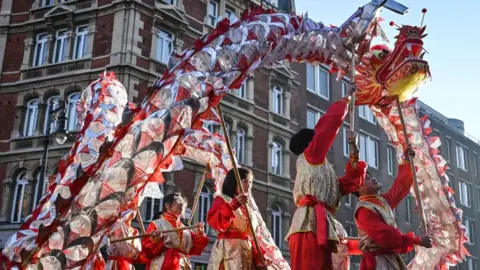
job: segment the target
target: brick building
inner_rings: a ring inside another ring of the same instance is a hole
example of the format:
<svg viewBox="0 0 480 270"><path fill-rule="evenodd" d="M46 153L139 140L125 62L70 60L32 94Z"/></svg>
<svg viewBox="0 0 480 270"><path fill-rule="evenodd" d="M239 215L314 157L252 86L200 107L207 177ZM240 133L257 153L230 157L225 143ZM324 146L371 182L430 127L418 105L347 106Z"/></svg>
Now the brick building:
<svg viewBox="0 0 480 270"><path fill-rule="evenodd" d="M169 54L174 50L179 53L193 44L198 37L212 30L218 16L238 15L249 4L277 6L281 10L294 10L294 0L199 0L0 0L0 115L4 121L0 129L0 195L0 248L35 206L45 189L45 182L40 179L40 166L49 109L64 101L67 105L67 118L75 119L75 105L79 98L79 94L105 67L115 72L129 92L129 100L138 103L143 99L148 85L164 72ZM291 215L294 209L291 191L295 173L295 157L287 151L288 139L299 127L312 126L332 101L340 99L345 90L345 85L326 73L322 66L318 67L283 62L252 73L241 89L224 98L223 108L232 144L236 146L240 163L253 169L255 177L253 194L276 241L288 259L288 244L282 240L290 225ZM480 146L449 126L449 120L440 115L432 121L443 140L450 138L453 186L457 191L460 184L463 191L456 193L457 202L464 201L469 228L475 228L475 220L480 214L472 209L480 209L476 153L480 153ZM376 177L388 183L392 182L396 173L396 165L384 134L366 108L359 108L361 133L361 147L369 151L361 151ZM161 188L167 193L178 188L189 197L189 208L197 191L204 167L185 159L185 170L165 175L166 182ZM79 127L73 120L66 127L72 135L64 146L53 141L49 151L48 170L53 171L59 158L67 153ZM345 132L342 128L328 157L340 175L346 162ZM416 215L412 213L415 203L409 198L396 211L402 231L413 230L417 227ZM354 198L346 197L337 216L351 234L357 235L353 220ZM209 182L201 192L200 202L194 221L204 220L212 201L213 186ZM149 222L162 205L160 200L146 199L140 208L144 221ZM193 258L196 269L204 269L209 257L209 246L202 256ZM474 243L469 248L472 254L480 254L479 246ZM208 126L211 131L219 131L219 126ZM212 244L216 234L210 229Z"/></svg>

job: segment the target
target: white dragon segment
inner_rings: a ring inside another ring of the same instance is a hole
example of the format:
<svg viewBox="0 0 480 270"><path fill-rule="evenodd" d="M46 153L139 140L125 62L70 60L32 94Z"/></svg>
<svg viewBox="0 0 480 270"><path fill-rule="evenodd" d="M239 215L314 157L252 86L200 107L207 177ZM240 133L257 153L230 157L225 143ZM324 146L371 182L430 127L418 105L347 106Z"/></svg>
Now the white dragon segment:
<svg viewBox="0 0 480 270"><path fill-rule="evenodd" d="M355 47L357 59L361 58L365 45L370 43L379 7L389 1L373 1L361 8L339 28L324 26L305 17L257 10L246 11L241 20L231 23L226 19L220 21L214 31L198 40L194 47L171 59L170 71L155 83L139 110L130 121L116 129L113 142L105 147L96 160L84 174L70 178L71 185L63 186L55 200L50 199L51 203L64 206L61 213L52 213L53 222L49 227L41 228L39 235L24 239L24 245L15 248L12 240L7 246L10 262L17 262L16 267L22 262L30 269L79 269L83 267L92 267L97 258L100 244L111 231L121 212L137 208L139 197L146 184L157 178L161 178L161 172L175 169L174 163L182 153L181 147L185 132L191 127L198 127L212 106L216 105L228 90L239 88L248 72L283 59L316 63L327 63L342 74L347 72L352 55L346 48ZM70 198L69 204L62 204L65 198ZM17 235L26 234L30 231L21 231Z"/></svg>
<svg viewBox="0 0 480 270"><path fill-rule="evenodd" d="M431 132L430 123L427 117L420 119L416 106L416 98L402 103L402 110L407 128L408 137L416 153L414 163L418 167L417 176L419 183L420 196L423 204L428 232L432 235L434 248L427 249L422 247L416 247L414 260L409 264L409 269L442 269L442 265L452 266L463 260L466 252L463 244L469 240L465 235L466 229L462 224L462 210L456 207L454 198L448 185L449 180L446 171L446 162L439 153L438 149L441 144L439 137L431 137L427 136ZM396 149L398 161L402 160L401 153L404 153L405 139L397 106L388 107L370 106L377 120L388 136L390 141Z"/></svg>

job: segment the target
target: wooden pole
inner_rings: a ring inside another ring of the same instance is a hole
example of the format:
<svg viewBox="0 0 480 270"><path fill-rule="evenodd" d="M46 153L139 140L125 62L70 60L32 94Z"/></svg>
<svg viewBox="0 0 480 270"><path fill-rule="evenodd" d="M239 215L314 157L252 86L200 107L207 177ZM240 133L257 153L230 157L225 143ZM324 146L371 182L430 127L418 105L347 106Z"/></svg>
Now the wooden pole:
<svg viewBox="0 0 480 270"><path fill-rule="evenodd" d="M237 185L239 188L241 193L244 193L244 190L241 181L239 172L236 164L231 145L224 121L223 114L219 103L217 106L218 113L221 121L221 125L223 133L224 134L227 147L232 164L232 168L234 172L237 183ZM261 263L264 264L264 259L261 253L261 251L255 231L251 218L251 214L248 207L245 207L247 214L250 228L252 232L253 239L260 256L259 256L261 260Z"/></svg>
<svg viewBox="0 0 480 270"><path fill-rule="evenodd" d="M154 233L149 233L147 234L141 234L133 236L123 238L112 240L111 239L110 243L114 243L124 241L131 240L139 238L143 238L147 237L154 236ZM157 232L166 233L173 232L191 229L193 229L199 227L195 225L193 226L187 226L179 228L172 229L160 231Z"/></svg>
<svg viewBox="0 0 480 270"><path fill-rule="evenodd" d="M191 225L194 215L195 212L198 205L199 198L204 185L206 179L208 174L208 170L210 170L210 166L208 162L205 168L203 175L195 197L193 205L191 210L191 214L189 219L187 225Z"/></svg>
<svg viewBox="0 0 480 270"><path fill-rule="evenodd" d="M145 234L145 230L143 222L139 209L137 208L136 212L137 216L137 217L139 224L142 234Z"/></svg>
<svg viewBox="0 0 480 270"><path fill-rule="evenodd" d="M355 108L356 96L355 91L351 91L353 92L350 95L350 109L349 113L350 125L349 130L352 132L356 131L355 130L355 112L356 106ZM359 150L356 142L352 144L349 140L350 152L350 160L353 168L356 168L359 160ZM354 84L355 82L355 49L352 45L351 54L352 52L351 71L351 83ZM348 136L346 133L346 137L348 138Z"/></svg>
<svg viewBox="0 0 480 270"><path fill-rule="evenodd" d="M414 190L418 206L418 207L420 218L421 227L420 228L423 234L427 234L427 229L424 210L422 201L421 201L418 182L414 161L414 156L410 156L410 153L408 153L409 157L409 161L414 181ZM401 106L400 101L398 96L396 96L396 101L401 122L405 139L407 145L407 149L411 149L411 145L409 141L408 135L404 118L403 113L401 109Z"/></svg>

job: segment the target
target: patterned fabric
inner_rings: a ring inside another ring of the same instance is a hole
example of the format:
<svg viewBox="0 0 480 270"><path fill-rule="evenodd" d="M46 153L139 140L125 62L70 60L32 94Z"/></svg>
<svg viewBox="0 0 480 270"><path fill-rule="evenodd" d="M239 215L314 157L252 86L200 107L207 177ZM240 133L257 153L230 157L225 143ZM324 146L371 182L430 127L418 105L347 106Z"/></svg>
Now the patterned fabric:
<svg viewBox="0 0 480 270"><path fill-rule="evenodd" d="M166 248L173 248L188 254L188 253L193 246L193 243L190 230L184 230L179 232L172 232L163 234L162 239ZM153 221L158 230L169 230L174 228L167 220L163 218ZM161 253L163 254L152 260L150 265L150 269L161 269L165 258L165 253ZM192 269L190 261L186 255L181 253L180 266L182 270L188 270ZM180 223L178 227L184 227L184 225ZM181 235L181 238L178 236Z"/></svg>
<svg viewBox="0 0 480 270"><path fill-rule="evenodd" d="M331 164L326 159L324 164L318 165L312 165L308 163L303 154L297 158L296 169L297 173L293 193L295 203L299 206L299 201L306 195L313 195L327 206L331 208L335 208L339 206L340 197L340 188L337 177ZM316 233L316 217L312 207L298 207L293 216L291 227L286 237L286 241L293 233L304 232L312 232ZM335 224L333 216L326 210L326 215L328 226L328 240L339 241L335 229Z"/></svg>
<svg viewBox="0 0 480 270"><path fill-rule="evenodd" d="M376 204L371 202L362 200L358 202L356 208L355 215L359 208L363 207L369 210L379 214L384 220L386 224L397 228L394 214L387 201L381 196L376 196L382 203L382 207ZM376 269L381 270L406 270L407 268L400 255L398 254L384 254L375 256L376 262ZM362 252L367 253L374 252L380 249L366 233L357 226L359 235L361 239L359 244L359 248Z"/></svg>
<svg viewBox="0 0 480 270"><path fill-rule="evenodd" d="M253 254L252 256L253 249L251 241L239 239L217 239L212 249L210 260L208 266L208 270L218 270L223 262L224 269L236 269L249 270L254 269ZM243 213L242 208L238 208L235 212L235 219L233 219L231 224L226 231L239 231L251 236L251 231L248 222L248 217ZM233 200L229 197L224 195L219 195L224 199L226 203L230 203ZM257 228L258 222L254 215L252 215L253 228ZM251 211L250 207L246 206Z"/></svg>
<svg viewBox="0 0 480 270"><path fill-rule="evenodd" d="M350 268L350 258L348 254L348 248L347 246L343 244L339 244L338 246L337 253L332 253L332 268L335 270L349 270ZM339 235L345 237L349 236L341 223L336 220L334 220L335 224L335 228L338 236Z"/></svg>

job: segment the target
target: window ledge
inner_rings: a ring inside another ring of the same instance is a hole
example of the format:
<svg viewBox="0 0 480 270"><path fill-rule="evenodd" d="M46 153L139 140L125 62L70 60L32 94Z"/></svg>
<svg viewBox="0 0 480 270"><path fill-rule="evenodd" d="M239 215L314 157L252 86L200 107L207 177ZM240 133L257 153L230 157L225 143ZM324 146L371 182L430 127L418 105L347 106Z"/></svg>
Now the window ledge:
<svg viewBox="0 0 480 270"><path fill-rule="evenodd" d="M22 80L24 80L42 77L59 75L63 73L72 72L79 70L83 70L90 69L91 63L92 58L82 58L80 59L68 60L58 63L53 63L39 66L23 68L21 69L22 75Z"/></svg>

